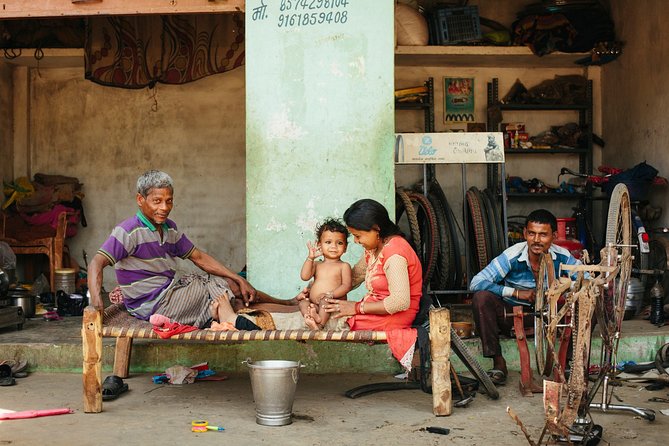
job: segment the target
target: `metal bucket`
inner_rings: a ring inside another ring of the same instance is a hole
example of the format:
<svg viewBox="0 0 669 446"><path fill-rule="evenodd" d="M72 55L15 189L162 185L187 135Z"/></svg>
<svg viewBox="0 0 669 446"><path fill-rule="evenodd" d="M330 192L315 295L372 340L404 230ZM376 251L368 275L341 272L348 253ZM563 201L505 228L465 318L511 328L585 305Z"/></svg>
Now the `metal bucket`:
<svg viewBox="0 0 669 446"><path fill-rule="evenodd" d="M629 279L627 290L627 294L625 304L625 310L623 319L627 320L631 319L638 314L641 309L645 290L643 284L640 279L634 277Z"/></svg>
<svg viewBox="0 0 669 446"><path fill-rule="evenodd" d="M299 369L305 366L298 361L274 360L266 360L253 362L249 358L244 362L248 367L256 409L256 420L257 424L269 426L279 426L292 424L292 410L296 387L299 377Z"/></svg>

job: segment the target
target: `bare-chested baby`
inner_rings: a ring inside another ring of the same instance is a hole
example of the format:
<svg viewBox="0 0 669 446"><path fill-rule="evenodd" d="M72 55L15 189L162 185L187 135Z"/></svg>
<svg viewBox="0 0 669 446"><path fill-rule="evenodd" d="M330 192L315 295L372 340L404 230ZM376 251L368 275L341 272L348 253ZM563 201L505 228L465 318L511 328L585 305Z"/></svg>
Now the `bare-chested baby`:
<svg viewBox="0 0 669 446"><path fill-rule="evenodd" d="M332 298L346 300L347 294L352 289L352 272L351 267L348 263L341 260L341 256L346 252L347 247L348 231L341 221L334 219L326 219L316 229L316 244L307 241L308 255L301 269L301 279L305 281L314 279L309 289L308 297L300 300L298 304L307 326L312 329L319 330L323 328L331 315L323 309L320 304L323 298ZM315 260L322 255L323 260Z"/></svg>

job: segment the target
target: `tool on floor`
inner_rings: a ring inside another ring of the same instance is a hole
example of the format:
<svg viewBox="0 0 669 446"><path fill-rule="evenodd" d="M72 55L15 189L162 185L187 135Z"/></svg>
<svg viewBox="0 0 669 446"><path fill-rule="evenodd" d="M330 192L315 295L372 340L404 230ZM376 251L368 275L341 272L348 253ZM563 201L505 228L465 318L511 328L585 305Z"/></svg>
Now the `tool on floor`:
<svg viewBox="0 0 669 446"><path fill-rule="evenodd" d="M214 431L222 431L226 430L222 427L209 425L207 421L203 420L193 420L191 424L191 428L192 432L205 432L209 430Z"/></svg>
<svg viewBox="0 0 669 446"><path fill-rule="evenodd" d="M450 430L451 429L446 428L431 426L420 430L424 430L430 433L445 435L449 434Z"/></svg>

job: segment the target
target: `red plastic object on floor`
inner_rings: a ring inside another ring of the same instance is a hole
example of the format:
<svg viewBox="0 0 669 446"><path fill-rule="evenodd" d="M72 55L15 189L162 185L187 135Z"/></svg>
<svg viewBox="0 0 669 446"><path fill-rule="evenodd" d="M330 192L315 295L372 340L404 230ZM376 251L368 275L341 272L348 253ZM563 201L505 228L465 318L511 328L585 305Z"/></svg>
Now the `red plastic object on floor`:
<svg viewBox="0 0 669 446"><path fill-rule="evenodd" d="M73 409L65 408L60 408L56 409L32 410L23 411L19 412L12 412L0 414L0 420L22 419L49 416L74 413Z"/></svg>

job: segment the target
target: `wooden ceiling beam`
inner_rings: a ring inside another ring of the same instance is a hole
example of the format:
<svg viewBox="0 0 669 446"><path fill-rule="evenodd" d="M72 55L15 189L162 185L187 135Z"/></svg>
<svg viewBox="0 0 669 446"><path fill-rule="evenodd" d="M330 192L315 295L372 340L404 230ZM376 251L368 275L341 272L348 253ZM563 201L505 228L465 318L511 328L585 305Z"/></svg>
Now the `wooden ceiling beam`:
<svg viewBox="0 0 669 446"><path fill-rule="evenodd" d="M167 14L218 13L245 12L245 0L143 0L139 1L117 0L17 0L0 0L0 19L67 17L122 15Z"/></svg>

